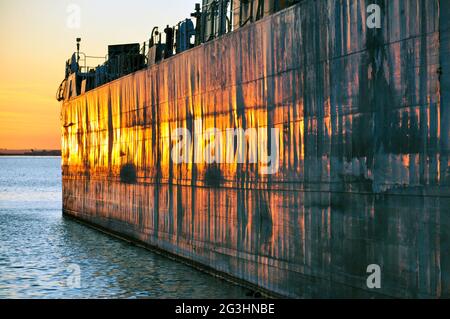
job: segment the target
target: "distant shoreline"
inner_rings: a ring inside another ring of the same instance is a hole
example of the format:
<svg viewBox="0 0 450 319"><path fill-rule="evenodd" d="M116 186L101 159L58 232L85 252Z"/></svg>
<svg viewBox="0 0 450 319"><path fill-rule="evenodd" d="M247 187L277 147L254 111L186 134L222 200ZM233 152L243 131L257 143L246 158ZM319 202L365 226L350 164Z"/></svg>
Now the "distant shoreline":
<svg viewBox="0 0 450 319"><path fill-rule="evenodd" d="M0 150L0 157L17 156L61 156L61 151L59 150Z"/></svg>

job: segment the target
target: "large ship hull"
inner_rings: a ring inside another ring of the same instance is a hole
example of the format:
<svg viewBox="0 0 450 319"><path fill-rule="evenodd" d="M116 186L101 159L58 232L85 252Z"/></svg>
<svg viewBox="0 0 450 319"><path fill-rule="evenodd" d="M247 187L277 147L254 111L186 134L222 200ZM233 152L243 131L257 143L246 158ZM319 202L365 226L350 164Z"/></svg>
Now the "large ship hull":
<svg viewBox="0 0 450 319"><path fill-rule="evenodd" d="M437 0L402 0L377 1L383 10L381 29L369 29L366 25L366 9L372 1L305 0L290 8L143 70L127 76L63 103L62 110L63 201L65 213L114 233L168 253L203 268L278 295L293 297L448 297L450 293L449 219L450 213L449 129L450 81L450 3ZM279 154L279 170L273 175L260 175L260 164L243 163L210 165L202 163L176 164L171 157L174 129L185 128L197 136L214 127L224 131L229 128L279 128L280 140L274 144ZM381 266L381 288L367 286L368 266L373 264ZM137 177L127 180L123 175L124 166L134 168ZM211 168L219 178L211 183Z"/></svg>

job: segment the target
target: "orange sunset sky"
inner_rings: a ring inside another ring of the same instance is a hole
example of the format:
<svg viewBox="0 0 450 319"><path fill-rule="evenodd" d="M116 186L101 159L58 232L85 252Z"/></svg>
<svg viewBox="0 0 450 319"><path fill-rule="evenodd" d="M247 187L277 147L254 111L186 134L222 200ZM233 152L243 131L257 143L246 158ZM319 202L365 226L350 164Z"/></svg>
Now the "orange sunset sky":
<svg viewBox="0 0 450 319"><path fill-rule="evenodd" d="M108 44L143 42L148 39L154 26L164 27L168 24L174 25L179 21L188 17L194 8L195 0L129 0L125 1L111 0L92 0L76 1L54 0L0 0L0 149L60 149L60 105L55 98L56 91L64 76L65 62L76 48L75 41L76 37L82 37L81 51L93 56L105 56ZM80 27L68 26L72 5L77 5L80 10Z"/></svg>

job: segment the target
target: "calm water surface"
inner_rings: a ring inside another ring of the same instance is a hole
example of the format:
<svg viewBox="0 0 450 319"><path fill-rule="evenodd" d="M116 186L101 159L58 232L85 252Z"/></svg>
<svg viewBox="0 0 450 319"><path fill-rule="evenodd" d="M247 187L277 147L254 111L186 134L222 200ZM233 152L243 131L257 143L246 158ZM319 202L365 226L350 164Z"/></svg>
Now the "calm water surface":
<svg viewBox="0 0 450 319"><path fill-rule="evenodd" d="M59 157L0 157L0 298L135 298L139 297L152 298L241 298L245 297L246 290L210 276L156 254L120 241L62 217L61 206L61 174ZM77 285L76 269L80 270L80 288L73 287Z"/></svg>

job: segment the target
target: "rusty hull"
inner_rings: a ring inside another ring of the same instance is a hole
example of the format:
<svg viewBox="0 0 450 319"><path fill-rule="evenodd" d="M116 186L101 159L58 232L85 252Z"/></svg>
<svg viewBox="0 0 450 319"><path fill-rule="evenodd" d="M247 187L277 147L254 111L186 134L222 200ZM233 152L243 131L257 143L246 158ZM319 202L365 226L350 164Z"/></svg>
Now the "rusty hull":
<svg viewBox="0 0 450 319"><path fill-rule="evenodd" d="M295 298L386 297L438 298L450 296L449 218L450 214L449 126L450 86L450 2L442 0L388 0L382 1L306 0L295 6L141 71L115 81L62 104L63 197L65 213L258 286L274 293ZM200 134L212 126L224 130L228 128L273 127L280 129L280 170L276 175L261 176L255 164L219 164L220 184L212 186L206 182L209 166L202 164L174 164L170 159L173 130L179 126ZM373 2L380 4L383 12L382 29L368 29L365 24L367 6ZM373 290L366 287L367 268L372 263L382 267L382 288ZM121 179L121 168L128 163L136 167L136 178L130 182Z"/></svg>

